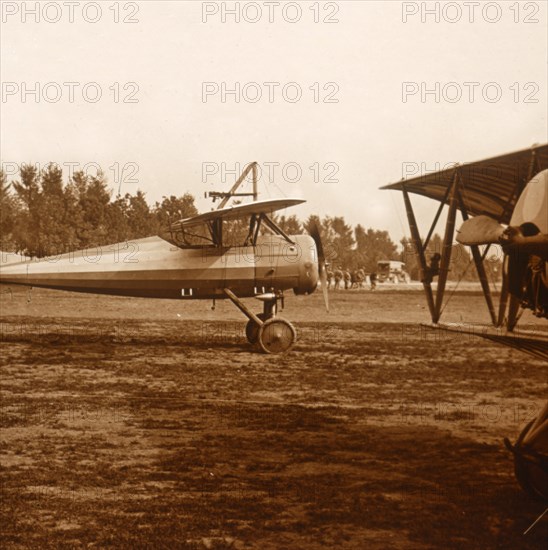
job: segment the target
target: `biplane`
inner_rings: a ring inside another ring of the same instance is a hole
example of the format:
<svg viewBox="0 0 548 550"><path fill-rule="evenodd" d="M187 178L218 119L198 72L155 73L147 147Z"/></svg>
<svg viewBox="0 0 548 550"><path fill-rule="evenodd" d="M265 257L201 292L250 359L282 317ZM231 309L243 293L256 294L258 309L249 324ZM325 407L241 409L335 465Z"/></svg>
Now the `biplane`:
<svg viewBox="0 0 548 550"><path fill-rule="evenodd" d="M325 258L318 228L313 229L310 235L287 235L272 219L271 213L306 202L302 199L292 198L257 200L257 166L251 163L228 193L211 193L214 199L223 198L216 210L171 223L164 234L117 244L69 253L49 258L4 263L0 268L0 283L78 292L136 297L186 300L205 299L229 299L247 316L246 335L249 342L258 345L264 353L280 353L289 350L296 340L296 330L290 322L278 316L278 305L283 303L284 291L292 289L297 295L313 293L321 279L327 310L328 305ZM238 188L251 171L253 176L253 193L236 193ZM253 297L263 302L263 312L255 314L242 299ZM254 202L232 206L226 206L231 197L253 195Z"/></svg>
<svg viewBox="0 0 548 550"><path fill-rule="evenodd" d="M499 330L494 332L482 331L474 334L518 349L548 361L548 333L544 331L513 333L521 314L528 309L537 317L548 319L548 145L541 145L516 152L463 165L456 165L448 169L391 184L381 188L402 191L412 239L418 257L422 282L433 325L441 328L461 332L461 328L442 326L438 323L444 308L443 301L450 266L457 212L461 212L463 222L455 239L470 248L492 323ZM548 501L548 402L541 413L523 429L515 445L505 440L506 447L513 453L516 477L521 486L529 493ZM504 254L502 281L498 309L496 310L484 262L492 245L500 245ZM425 239L421 237L410 198L411 192L439 201L439 207ZM426 249L446 204L448 209L442 248L427 261ZM432 286L433 279L438 276L435 298Z"/></svg>

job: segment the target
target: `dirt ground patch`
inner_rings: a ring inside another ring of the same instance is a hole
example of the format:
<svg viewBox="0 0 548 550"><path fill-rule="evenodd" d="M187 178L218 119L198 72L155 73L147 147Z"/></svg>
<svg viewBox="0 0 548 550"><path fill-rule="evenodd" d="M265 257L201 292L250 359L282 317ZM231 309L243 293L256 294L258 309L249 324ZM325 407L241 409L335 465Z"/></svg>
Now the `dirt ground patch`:
<svg viewBox="0 0 548 550"><path fill-rule="evenodd" d="M341 292L332 294L332 314L324 315L320 296L287 298L284 316L296 323L300 338L293 351L283 356L265 356L250 349L243 334L244 318L228 304L190 303L85 296L41 291L5 293L0 296L2 545L6 548L207 548L318 549L543 548L548 535L547 516L527 536L522 534L545 508L522 493L514 479L512 459L502 446L503 436L515 439L526 422L537 414L546 398L547 366L540 361L470 334L439 333L417 324L428 321L422 293L407 289L376 292ZM487 323L482 296L472 291L455 293L444 317L447 322ZM546 329L529 316L523 320L533 331Z"/></svg>

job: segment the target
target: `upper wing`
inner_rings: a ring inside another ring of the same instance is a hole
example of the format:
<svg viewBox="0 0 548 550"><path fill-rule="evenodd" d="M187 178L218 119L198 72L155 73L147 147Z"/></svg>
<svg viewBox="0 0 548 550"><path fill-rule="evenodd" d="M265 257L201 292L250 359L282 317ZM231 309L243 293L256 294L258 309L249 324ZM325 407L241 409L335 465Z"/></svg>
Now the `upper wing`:
<svg viewBox="0 0 548 550"><path fill-rule="evenodd" d="M173 229L186 228L200 225L218 219L229 220L243 217L254 214L266 214L300 204L307 202L303 199L297 199L285 198L283 199L275 199L253 202L245 204L233 206L205 213L189 218L181 220L173 224Z"/></svg>
<svg viewBox="0 0 548 550"><path fill-rule="evenodd" d="M508 224L517 199L531 177L539 172L548 168L548 144L546 144L476 162L454 166L444 170L405 180L382 187L382 189L404 190L448 203L447 191L455 176L455 170L459 171L462 198L469 215L488 215L500 223Z"/></svg>

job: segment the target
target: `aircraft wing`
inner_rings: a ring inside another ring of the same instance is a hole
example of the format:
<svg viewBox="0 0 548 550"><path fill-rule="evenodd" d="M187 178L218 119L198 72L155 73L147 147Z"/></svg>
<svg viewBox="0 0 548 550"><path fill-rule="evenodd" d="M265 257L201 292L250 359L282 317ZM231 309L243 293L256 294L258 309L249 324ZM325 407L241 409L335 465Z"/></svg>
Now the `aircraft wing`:
<svg viewBox="0 0 548 550"><path fill-rule="evenodd" d="M273 199L253 202L229 207L208 212L189 218L181 220L173 224L173 229L184 228L188 228L196 226L219 219L228 220L244 217L254 214L266 214L307 202L303 199L281 198L283 199Z"/></svg>
<svg viewBox="0 0 548 550"><path fill-rule="evenodd" d="M466 164L453 166L447 169L400 181L380 188L403 191L404 187L409 193L419 194L441 202L448 203L447 190L451 184L455 175L455 167L460 171L462 196L468 213L473 216L486 215L503 224L509 224L517 198L532 176L548 168L548 143L504 155Z"/></svg>

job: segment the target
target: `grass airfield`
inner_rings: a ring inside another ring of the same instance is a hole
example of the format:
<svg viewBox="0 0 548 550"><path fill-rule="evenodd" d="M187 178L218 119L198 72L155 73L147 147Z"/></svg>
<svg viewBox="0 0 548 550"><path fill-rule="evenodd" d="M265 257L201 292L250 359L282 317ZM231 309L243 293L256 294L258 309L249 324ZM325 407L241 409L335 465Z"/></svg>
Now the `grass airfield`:
<svg viewBox="0 0 548 550"><path fill-rule="evenodd" d="M0 288L2 545L7 548L181 548L197 549L254 548L428 549L433 548L543 548L548 534L548 516L526 535L522 534L546 507L522 493L513 476L513 461L501 443L505 435L514 441L524 425L538 413L546 398L547 365L539 360L473 335L489 321L483 298L473 284L454 292L442 318L446 322L472 324L470 333L442 333L419 325L429 320L422 291L415 285L381 286L376 290L331 292L331 314L324 311L320 292L308 297L287 296L283 316L296 324L299 340L291 352L282 356L264 356L248 346L243 330L245 319L229 302L184 302L102 297L49 291ZM521 323L532 331L547 331L544 324L525 312Z"/></svg>

